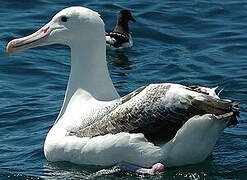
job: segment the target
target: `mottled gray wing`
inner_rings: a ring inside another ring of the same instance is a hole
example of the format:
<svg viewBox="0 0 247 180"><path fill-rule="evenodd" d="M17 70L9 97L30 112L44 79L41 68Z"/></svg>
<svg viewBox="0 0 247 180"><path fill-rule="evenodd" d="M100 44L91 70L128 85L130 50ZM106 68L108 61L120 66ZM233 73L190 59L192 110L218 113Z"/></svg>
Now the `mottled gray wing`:
<svg viewBox="0 0 247 180"><path fill-rule="evenodd" d="M98 121L81 130L71 133L71 135L75 135L79 137L93 137L110 133L115 134L120 132L143 133L148 140L153 142L156 141L162 141L169 140L174 137L176 133L187 120L196 115L202 115L208 113L216 114L217 115L232 111L232 103L223 101L209 96L205 94L201 94L197 92L193 92L206 97L206 101L200 101L189 95L176 95L176 92L170 92L171 84L155 84L140 88L124 97L121 98L121 105ZM185 91L193 91L192 88L183 87ZM169 97L167 94L168 90L169 92Z"/></svg>

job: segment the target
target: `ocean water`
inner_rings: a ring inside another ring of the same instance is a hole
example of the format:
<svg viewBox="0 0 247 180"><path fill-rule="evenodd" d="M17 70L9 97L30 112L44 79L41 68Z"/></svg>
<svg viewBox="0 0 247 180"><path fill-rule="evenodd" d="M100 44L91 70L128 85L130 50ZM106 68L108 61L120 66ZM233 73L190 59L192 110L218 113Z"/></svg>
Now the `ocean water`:
<svg viewBox="0 0 247 180"><path fill-rule="evenodd" d="M247 178L247 71L247 2L239 0L217 0L213 1L203 0L180 0L176 1L168 0L139 0L131 1L117 0L113 1L101 0L94 0L90 1L82 0L61 1L57 0L11 0L1 1L0 10L0 130L0 179L243 179ZM233 99L242 102L240 109L241 113L240 122L237 126L225 129L213 151L212 156L201 163L187 166L169 168L158 176L141 175L130 173L111 175L96 176L95 172L103 167L79 165L64 162L58 163L51 163L46 160L43 153L43 144L47 133L54 123L62 104L70 69L70 55L68 47L56 45L36 48L11 56L5 52L6 43L14 38L25 36L35 31L49 21L54 14L64 8L75 5L88 7L99 12L104 20L108 31L114 28L117 11L125 8L131 10L137 22L130 24L134 43L133 48L127 51L113 52L107 52L107 59L111 76L117 89L122 96L141 86L153 83L167 82L180 83L186 85L200 85L210 87L218 86L224 89L220 97Z"/></svg>

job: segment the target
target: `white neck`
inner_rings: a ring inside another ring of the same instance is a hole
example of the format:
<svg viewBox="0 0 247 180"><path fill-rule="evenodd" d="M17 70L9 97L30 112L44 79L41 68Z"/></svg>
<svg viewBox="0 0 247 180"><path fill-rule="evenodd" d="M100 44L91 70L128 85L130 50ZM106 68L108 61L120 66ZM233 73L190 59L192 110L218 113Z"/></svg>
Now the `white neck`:
<svg viewBox="0 0 247 180"><path fill-rule="evenodd" d="M75 41L70 45L71 51L71 70L67 88L63 105L62 109L61 109L56 121L63 115L71 98L78 89L82 89L93 97L98 100L107 101L115 99L119 97L119 96L114 86L110 77L107 65L106 58L106 49L105 38L104 33L103 35L96 37L90 41L86 43L79 40Z"/></svg>

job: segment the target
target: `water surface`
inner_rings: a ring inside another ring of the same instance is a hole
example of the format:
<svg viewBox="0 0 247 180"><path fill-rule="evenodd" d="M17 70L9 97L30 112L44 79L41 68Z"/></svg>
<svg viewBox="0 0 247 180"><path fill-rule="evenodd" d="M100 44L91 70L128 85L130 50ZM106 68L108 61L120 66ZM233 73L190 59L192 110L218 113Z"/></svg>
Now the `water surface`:
<svg viewBox="0 0 247 180"><path fill-rule="evenodd" d="M79 0L64 1L52 0L12 0L1 2L0 11L0 102L0 145L0 179L92 179L96 178L101 179L214 179L246 179L247 173L247 160L246 156L247 142L247 113L246 109L247 93L247 2L235 0L224 1L220 0L210 1L202 0L180 1L164 0L157 1L147 0L123 1L118 0L114 1L101 0L85 1ZM53 124L61 107L68 79L70 66L69 48L57 45L35 48L13 56L8 56L5 51L5 46L9 40L27 35L35 31L46 23L61 9L75 5L84 6L94 9L100 13L105 22L107 31L113 29L115 22L115 13L124 8L131 10L138 23L131 24L131 31L133 32L134 46L131 50L122 52L107 52L107 59L111 76L117 89L122 96L141 86L153 83L167 82L180 83L186 85L200 85L210 87L218 86L225 89L220 95L224 98L230 98L242 102L240 124L234 127L226 129L216 145L211 157L199 164L170 168L160 175L153 177L128 173L104 176L96 176L95 172L101 168L97 166L76 165L69 163L51 163L46 160L43 153L43 144L47 133Z"/></svg>

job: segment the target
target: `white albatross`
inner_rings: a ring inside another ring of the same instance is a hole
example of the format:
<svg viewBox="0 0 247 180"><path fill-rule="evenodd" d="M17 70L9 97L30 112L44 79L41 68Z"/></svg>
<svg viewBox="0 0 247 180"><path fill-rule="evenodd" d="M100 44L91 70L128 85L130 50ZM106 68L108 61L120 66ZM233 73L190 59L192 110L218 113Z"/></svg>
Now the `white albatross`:
<svg viewBox="0 0 247 180"><path fill-rule="evenodd" d="M229 100L222 100L215 94L214 89L199 87L186 87L182 85L166 83L162 84L152 84L141 88L121 98L114 87L107 68L104 24L99 14L89 9L81 7L70 7L61 11L54 16L51 21L35 33L23 38L13 40L7 44L7 53L12 54L29 48L52 44L63 44L71 47L71 71L62 109L55 123L47 135L44 146L44 154L48 161L67 161L78 164L87 164L109 166L120 164L119 168L145 173L153 174L158 172L164 168L163 163L167 166L177 166L201 162L210 155L218 138L225 128L238 123L236 116L238 116L237 103Z"/></svg>

